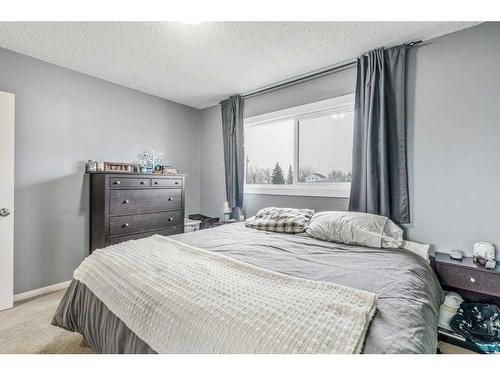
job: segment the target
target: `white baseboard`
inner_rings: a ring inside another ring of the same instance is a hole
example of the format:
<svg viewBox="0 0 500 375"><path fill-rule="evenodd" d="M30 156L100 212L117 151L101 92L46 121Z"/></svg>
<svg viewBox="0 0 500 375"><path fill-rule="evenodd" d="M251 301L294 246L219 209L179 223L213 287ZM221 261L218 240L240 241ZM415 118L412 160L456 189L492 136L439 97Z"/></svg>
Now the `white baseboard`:
<svg viewBox="0 0 500 375"><path fill-rule="evenodd" d="M63 289L67 288L70 284L72 280L68 281L67 281L56 284L51 285L37 289L29 291L14 295L14 302L16 302L30 298L45 294Z"/></svg>

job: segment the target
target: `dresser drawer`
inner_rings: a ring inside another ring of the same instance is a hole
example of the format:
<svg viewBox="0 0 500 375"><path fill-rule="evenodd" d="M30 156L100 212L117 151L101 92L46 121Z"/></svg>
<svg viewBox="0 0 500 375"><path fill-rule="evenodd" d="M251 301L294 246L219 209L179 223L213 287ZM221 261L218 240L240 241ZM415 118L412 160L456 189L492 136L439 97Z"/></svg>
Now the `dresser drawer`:
<svg viewBox="0 0 500 375"><path fill-rule="evenodd" d="M182 187L182 180L181 178L169 179L154 178L153 177L151 186L154 187L178 187L178 188Z"/></svg>
<svg viewBox="0 0 500 375"><path fill-rule="evenodd" d="M441 282L444 286L467 290L500 297L500 274L478 269L457 267L452 265L438 263L436 266Z"/></svg>
<svg viewBox="0 0 500 375"><path fill-rule="evenodd" d="M109 237L109 245L114 245L122 242L144 238L149 237L155 234L166 236L182 233L182 226L177 226L179 227L174 227L160 230L156 231L151 231L129 235L120 236L114 237Z"/></svg>
<svg viewBox="0 0 500 375"><path fill-rule="evenodd" d="M132 190L123 189L125 190L112 190L109 194L109 209L110 215L122 215L138 213L154 212L181 209L182 205L182 189L154 189Z"/></svg>
<svg viewBox="0 0 500 375"><path fill-rule="evenodd" d="M119 216L111 217L109 226L110 236L154 230L167 227L182 225L182 215L181 211L172 211L170 212L166 212L146 214L123 216Z"/></svg>
<svg viewBox="0 0 500 375"><path fill-rule="evenodd" d="M146 178L114 177L110 177L110 188L112 189L135 188L150 187L151 180L150 178Z"/></svg>

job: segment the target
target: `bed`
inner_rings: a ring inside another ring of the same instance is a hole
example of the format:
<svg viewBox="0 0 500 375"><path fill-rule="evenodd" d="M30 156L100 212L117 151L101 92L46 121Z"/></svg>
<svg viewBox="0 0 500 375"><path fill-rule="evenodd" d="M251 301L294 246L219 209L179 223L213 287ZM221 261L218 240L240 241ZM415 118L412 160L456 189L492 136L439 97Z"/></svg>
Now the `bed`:
<svg viewBox="0 0 500 375"><path fill-rule="evenodd" d="M361 290L375 293L377 297L377 311L370 324L363 345L362 353L436 353L437 343L437 324L439 307L445 296L434 273L426 260L406 250L380 249L346 245L317 240L305 235L274 233L248 228L241 222L210 229L170 236L180 242L245 262L258 267L299 278L334 283ZM79 332L98 353L152 353L156 352L119 318L82 282L73 279L55 314L53 324L71 331Z"/></svg>

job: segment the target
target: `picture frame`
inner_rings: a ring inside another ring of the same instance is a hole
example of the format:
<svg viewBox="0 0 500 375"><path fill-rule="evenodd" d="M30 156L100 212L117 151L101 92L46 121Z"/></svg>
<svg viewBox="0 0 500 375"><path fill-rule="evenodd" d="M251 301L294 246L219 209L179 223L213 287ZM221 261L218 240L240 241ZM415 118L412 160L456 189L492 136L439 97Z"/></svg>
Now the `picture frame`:
<svg viewBox="0 0 500 375"><path fill-rule="evenodd" d="M137 167L135 164L118 162L104 162L104 171L107 172L131 173L136 173L137 171Z"/></svg>

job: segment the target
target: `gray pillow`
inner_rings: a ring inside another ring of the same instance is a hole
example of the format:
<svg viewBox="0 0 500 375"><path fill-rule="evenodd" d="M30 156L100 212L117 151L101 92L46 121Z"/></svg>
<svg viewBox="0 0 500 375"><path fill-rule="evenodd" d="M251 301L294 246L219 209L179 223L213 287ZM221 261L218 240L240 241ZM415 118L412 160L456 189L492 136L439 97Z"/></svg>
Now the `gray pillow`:
<svg viewBox="0 0 500 375"><path fill-rule="evenodd" d="M403 231L396 224L386 217L367 213L335 211L323 211L313 215L306 230L306 233L317 239L340 243L370 247L381 248L399 248L403 243Z"/></svg>
<svg viewBox="0 0 500 375"><path fill-rule="evenodd" d="M275 232L290 233L299 233L304 232L315 210L307 209L281 208L268 207L258 211L258 213L253 217L248 219L245 223L246 226L255 229Z"/></svg>

